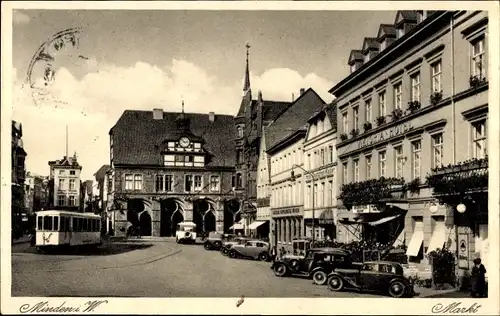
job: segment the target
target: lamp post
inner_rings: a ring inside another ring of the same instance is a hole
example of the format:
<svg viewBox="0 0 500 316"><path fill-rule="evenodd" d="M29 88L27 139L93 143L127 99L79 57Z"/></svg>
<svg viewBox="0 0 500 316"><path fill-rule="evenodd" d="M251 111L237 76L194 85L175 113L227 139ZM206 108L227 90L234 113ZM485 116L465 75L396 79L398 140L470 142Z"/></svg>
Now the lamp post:
<svg viewBox="0 0 500 316"><path fill-rule="evenodd" d="M314 183L316 179L315 180L314 174L310 172L298 165L294 164L293 166L292 164L291 177L290 179L292 182L295 181L294 168L296 167L300 169L306 174L310 175L312 180L311 186L312 190L312 244L314 244L315 240L315 196Z"/></svg>

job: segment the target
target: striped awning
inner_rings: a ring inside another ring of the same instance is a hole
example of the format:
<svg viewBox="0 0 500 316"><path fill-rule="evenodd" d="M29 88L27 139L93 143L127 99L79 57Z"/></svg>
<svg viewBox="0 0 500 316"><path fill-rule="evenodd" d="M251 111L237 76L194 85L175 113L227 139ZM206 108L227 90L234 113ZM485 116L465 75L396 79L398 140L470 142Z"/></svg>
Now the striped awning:
<svg viewBox="0 0 500 316"><path fill-rule="evenodd" d="M319 223L322 224L334 224L335 222L335 217L333 209L325 209L321 214L319 218Z"/></svg>

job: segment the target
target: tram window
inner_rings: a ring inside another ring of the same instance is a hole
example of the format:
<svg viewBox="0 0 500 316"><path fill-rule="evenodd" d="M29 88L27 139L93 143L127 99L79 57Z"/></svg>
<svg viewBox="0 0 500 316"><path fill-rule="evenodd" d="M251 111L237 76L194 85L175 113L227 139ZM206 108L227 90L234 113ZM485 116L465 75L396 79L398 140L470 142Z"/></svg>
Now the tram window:
<svg viewBox="0 0 500 316"><path fill-rule="evenodd" d="M39 216L37 220L38 224L37 227L38 230L43 230L43 216Z"/></svg>
<svg viewBox="0 0 500 316"><path fill-rule="evenodd" d="M60 218L60 227L59 231L60 231L64 232L65 230L65 218L66 217L62 216Z"/></svg>
<svg viewBox="0 0 500 316"><path fill-rule="evenodd" d="M53 224L53 229L54 231L58 231L59 229L59 218L58 216L54 216L53 221L54 219Z"/></svg>
<svg viewBox="0 0 500 316"><path fill-rule="evenodd" d="M46 230L52 230L52 216L44 216L44 225L43 229Z"/></svg>
<svg viewBox="0 0 500 316"><path fill-rule="evenodd" d="M72 218L68 217L65 217L66 227L66 231L70 231L70 219Z"/></svg>
<svg viewBox="0 0 500 316"><path fill-rule="evenodd" d="M101 231L101 224L100 220L97 220L97 232Z"/></svg>
<svg viewBox="0 0 500 316"><path fill-rule="evenodd" d="M72 220L72 231L76 232L77 230L78 225L77 220L77 218L73 217Z"/></svg>

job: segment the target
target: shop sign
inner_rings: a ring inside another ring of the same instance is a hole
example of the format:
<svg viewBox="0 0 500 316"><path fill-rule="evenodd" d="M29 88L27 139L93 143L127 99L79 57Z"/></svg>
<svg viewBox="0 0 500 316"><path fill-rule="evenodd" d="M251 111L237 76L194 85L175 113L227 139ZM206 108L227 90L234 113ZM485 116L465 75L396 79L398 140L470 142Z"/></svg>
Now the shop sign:
<svg viewBox="0 0 500 316"><path fill-rule="evenodd" d="M278 209L272 210L272 214L275 218L276 217L295 216L304 214L303 213L303 211L302 207L291 207L293 208L288 208Z"/></svg>
<svg viewBox="0 0 500 316"><path fill-rule="evenodd" d="M335 169L333 168L335 167L327 167L329 168L322 169L315 172L313 174L316 179L320 177L330 176L334 176ZM306 180L311 180L311 174L305 174Z"/></svg>
<svg viewBox="0 0 500 316"><path fill-rule="evenodd" d="M459 233L458 238L458 262L459 268L465 269L469 269L469 242L468 237L470 236L466 233Z"/></svg>
<svg viewBox="0 0 500 316"><path fill-rule="evenodd" d="M363 138L358 142L358 149L379 143L397 136L402 136L413 128L408 121L402 124L396 125L390 128L371 135Z"/></svg>

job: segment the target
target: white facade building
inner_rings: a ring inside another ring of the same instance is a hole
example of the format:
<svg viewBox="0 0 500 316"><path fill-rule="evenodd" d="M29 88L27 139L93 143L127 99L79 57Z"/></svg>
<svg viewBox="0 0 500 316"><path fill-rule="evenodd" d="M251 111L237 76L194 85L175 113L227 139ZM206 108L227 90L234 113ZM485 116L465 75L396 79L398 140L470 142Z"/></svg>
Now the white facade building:
<svg viewBox="0 0 500 316"><path fill-rule="evenodd" d="M60 208L76 209L80 207L81 193L80 187L81 183L80 179L82 166L78 164L76 154L72 157L65 156L62 160L51 161L49 162L50 170L50 179L53 180L53 192L50 203L53 207Z"/></svg>

